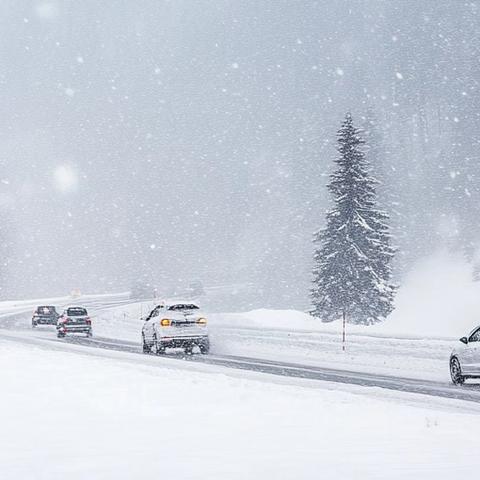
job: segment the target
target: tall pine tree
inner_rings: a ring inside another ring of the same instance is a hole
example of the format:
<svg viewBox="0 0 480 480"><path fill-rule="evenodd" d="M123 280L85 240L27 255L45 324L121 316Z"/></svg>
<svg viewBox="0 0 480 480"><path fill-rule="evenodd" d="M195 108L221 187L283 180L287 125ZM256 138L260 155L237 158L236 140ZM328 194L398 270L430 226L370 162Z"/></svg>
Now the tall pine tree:
<svg viewBox="0 0 480 480"><path fill-rule="evenodd" d="M339 155L336 160L337 169L330 177L328 188L333 198L334 207L327 215L326 228L315 234L314 241L317 247L314 256L314 284L311 294L313 306L312 314L327 323L344 317L351 323L370 325L383 320L392 311L395 288L390 282L391 272L391 261L394 255L387 223L389 219L387 214L377 208L376 182L370 175L367 161L362 150L363 141L353 124L352 117L348 113L337 135Z"/></svg>

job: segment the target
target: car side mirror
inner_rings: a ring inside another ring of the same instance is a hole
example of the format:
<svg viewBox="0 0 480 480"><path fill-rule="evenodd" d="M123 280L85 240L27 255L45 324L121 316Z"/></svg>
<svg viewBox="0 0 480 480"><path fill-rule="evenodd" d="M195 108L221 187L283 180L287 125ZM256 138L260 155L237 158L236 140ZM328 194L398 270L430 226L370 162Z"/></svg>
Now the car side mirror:
<svg viewBox="0 0 480 480"><path fill-rule="evenodd" d="M465 344L468 344L468 340L467 337L463 337L459 339L461 340L460 341Z"/></svg>

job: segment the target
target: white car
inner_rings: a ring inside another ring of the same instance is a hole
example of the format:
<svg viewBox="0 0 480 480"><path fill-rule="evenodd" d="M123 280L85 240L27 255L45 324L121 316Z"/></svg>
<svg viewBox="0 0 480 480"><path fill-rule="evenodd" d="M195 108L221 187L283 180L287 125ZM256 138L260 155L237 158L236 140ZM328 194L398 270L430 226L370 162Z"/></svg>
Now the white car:
<svg viewBox="0 0 480 480"><path fill-rule="evenodd" d="M476 327L469 335L470 336L460 338L461 345L458 345L452 352L450 359L450 372L453 384L462 385L466 379L475 378L480 378L480 327Z"/></svg>
<svg viewBox="0 0 480 480"><path fill-rule="evenodd" d="M198 347L202 354L208 354L210 346L208 332L207 321L205 317L201 312L197 304L190 302L174 301L176 302L158 304L150 313L147 317L143 318L144 324L142 330L142 345L144 353L149 353L164 354L167 348L183 348L187 354L193 353L194 347Z"/></svg>

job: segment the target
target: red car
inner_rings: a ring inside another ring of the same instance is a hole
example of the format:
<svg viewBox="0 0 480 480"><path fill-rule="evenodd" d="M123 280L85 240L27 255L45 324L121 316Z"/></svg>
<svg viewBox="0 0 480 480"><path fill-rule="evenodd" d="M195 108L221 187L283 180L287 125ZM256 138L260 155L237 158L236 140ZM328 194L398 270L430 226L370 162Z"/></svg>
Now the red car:
<svg viewBox="0 0 480 480"><path fill-rule="evenodd" d="M58 318L57 327L57 337L62 338L69 334L76 334L80 333L84 334L88 337L92 337L92 324L86 308L77 306L70 306L65 309L62 315Z"/></svg>

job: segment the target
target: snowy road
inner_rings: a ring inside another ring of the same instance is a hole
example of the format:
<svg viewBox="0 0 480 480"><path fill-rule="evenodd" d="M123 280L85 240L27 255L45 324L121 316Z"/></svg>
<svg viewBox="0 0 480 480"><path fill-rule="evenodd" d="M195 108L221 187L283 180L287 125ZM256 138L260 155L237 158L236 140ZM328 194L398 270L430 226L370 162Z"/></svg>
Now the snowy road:
<svg viewBox="0 0 480 480"><path fill-rule="evenodd" d="M165 366L162 360L194 363L219 366L234 369L281 376L365 387L366 388L379 388L391 391L425 395L434 397L480 403L480 385L474 384L458 387L445 382L441 382L383 375L362 372L328 368L302 364L228 355L188 356L181 354L171 354L166 357L144 356L138 343L124 340L100 337L91 339L83 337L69 337L65 339L58 339L49 332L24 332L20 333L0 330L0 338L29 345L41 346L47 348L66 350L75 346L84 347L84 352L88 353L88 349L98 349L137 354L143 358L154 361L158 360L158 366Z"/></svg>
<svg viewBox="0 0 480 480"><path fill-rule="evenodd" d="M438 397L468 401L480 403L480 385L474 384L458 387L447 383L374 374L363 372L334 369L287 362L283 362L247 357L242 357L229 355L187 356L183 354L169 355L169 358L181 361L188 361L277 375L368 387L375 387L408 393L413 393ZM71 337L66 339L68 343L98 348L142 354L138 343L107 338L98 338L92 339L81 337ZM65 340L50 339L53 341L64 342Z"/></svg>
<svg viewBox="0 0 480 480"><path fill-rule="evenodd" d="M121 293L119 294L93 295L87 295L77 299L69 297L61 297L12 302L4 302L0 303L0 328L7 329L23 329L30 326L30 322L25 322L26 319L30 320L33 310L39 305L53 305L57 306L57 311L68 305L72 305L81 304L89 309L90 313L94 316L101 312L111 308L117 307L131 303L128 293Z"/></svg>
<svg viewBox="0 0 480 480"><path fill-rule="evenodd" d="M473 384L457 387L450 384L447 379L435 380L398 375L386 374L369 368L356 362L355 368L348 368L340 358L333 369L330 364L317 365L314 360L298 362L290 359L299 357L285 355L283 359L276 358L272 350L270 358L265 358L265 348L261 355L224 353L221 348L217 348L212 355L202 356L168 355L168 360L185 361L287 377L291 377L371 388L379 388L393 391L426 395L435 397L480 403L480 385ZM54 348L68 348L73 345L142 355L139 342L126 339L118 339L107 336L96 336L92 339L81 337L72 337L65 339L57 339L50 328L31 330L25 320L36 302L24 302L10 306L1 311L0 324L0 337L26 344L34 344ZM212 330L215 339L223 346L233 339L243 339L247 345L254 340L256 345L263 343L274 347L277 351L282 344L285 348L287 338L293 352L298 348L319 350L330 357L338 350L337 339L333 335L308 332L290 333L271 329L263 331L258 329L218 326ZM367 339L353 335L350 340L349 347L354 353L356 349L365 350L367 344L378 355L390 355L398 357L398 362L404 361L415 352L416 360L419 364L425 359L429 358L435 361L431 368L443 363L449 344L443 340L438 339L434 349L430 351L417 340L376 337ZM98 317L118 307L127 306L130 302L126 295L119 295L83 297L81 303L88 307L93 315ZM57 299L58 304L69 303L68 299ZM249 353L255 349L244 350Z"/></svg>

